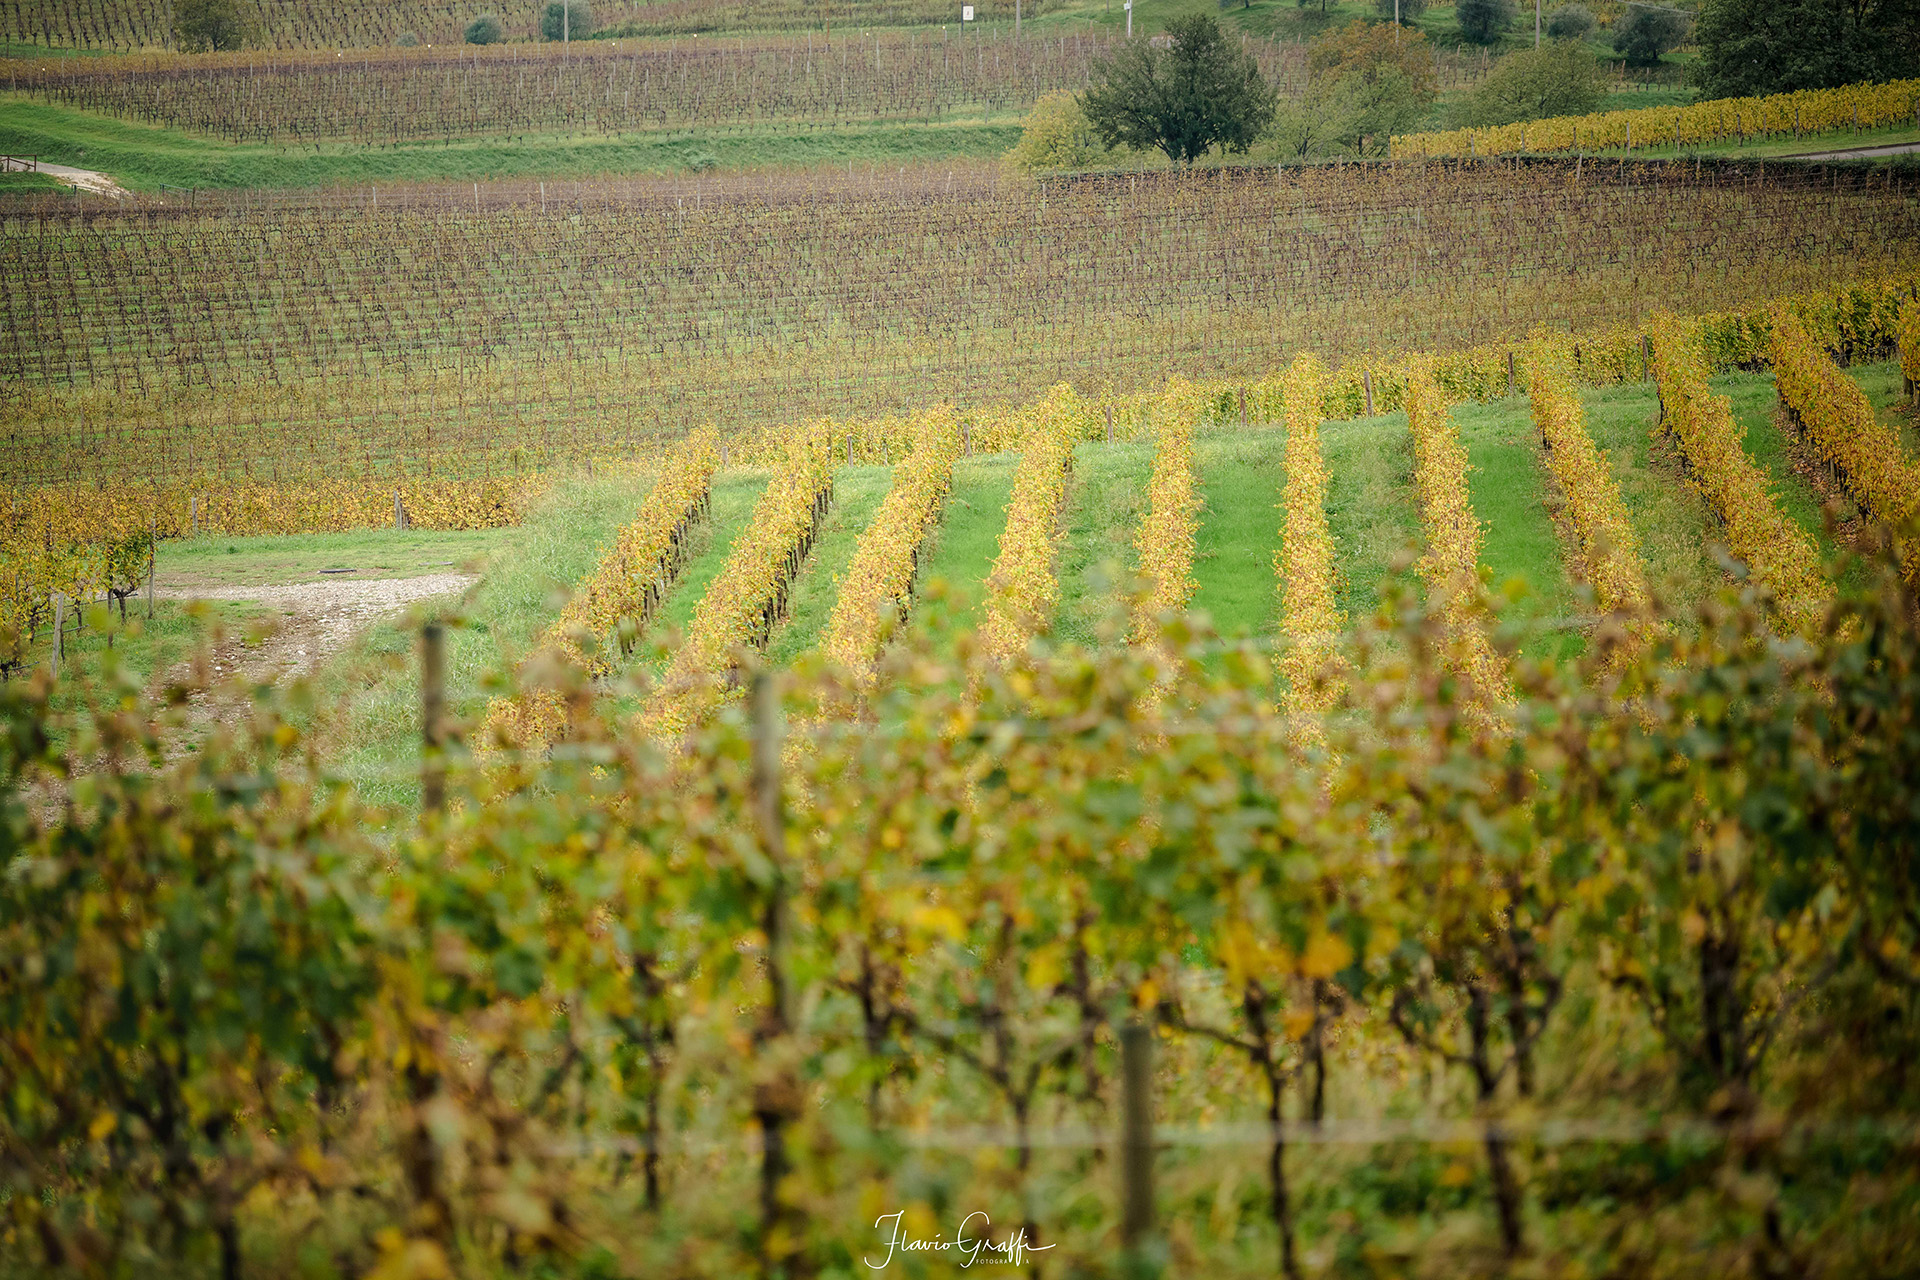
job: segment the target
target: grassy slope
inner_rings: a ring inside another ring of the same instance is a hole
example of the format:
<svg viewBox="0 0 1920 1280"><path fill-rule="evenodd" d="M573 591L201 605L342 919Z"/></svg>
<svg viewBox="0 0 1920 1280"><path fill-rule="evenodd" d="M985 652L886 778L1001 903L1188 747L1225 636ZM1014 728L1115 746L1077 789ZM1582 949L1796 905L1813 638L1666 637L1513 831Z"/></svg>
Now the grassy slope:
<svg viewBox="0 0 1920 1280"><path fill-rule="evenodd" d="M1782 431L1776 417L1779 405L1771 375L1733 374L1713 379L1714 390L1729 397L1749 457L1770 476L1773 493L1782 510L1817 540L1823 557L1831 562L1843 549L1829 534L1823 512L1823 497L1795 467L1795 450ZM1913 416L1897 410L1901 388L1898 365L1887 363L1859 367L1849 371L1879 412L1880 420L1901 433L1910 460L1920 455L1920 437ZM1845 579L1858 582L1863 576L1857 564L1846 573Z"/></svg>
<svg viewBox="0 0 1920 1280"><path fill-rule="evenodd" d="M1416 495L1412 483L1412 451L1405 414L1395 413L1374 418L1328 423L1322 426L1322 450L1329 477L1327 508L1334 548L1338 604L1350 623L1373 613L1379 605L1381 585L1390 580L1411 581L1411 559L1421 535ZM1405 557L1407 562L1398 571L1394 565Z"/></svg>
<svg viewBox="0 0 1920 1280"><path fill-rule="evenodd" d="M1019 456L1009 453L964 458L955 465L952 496L921 573L922 584L944 584L947 599L923 599L915 620L939 636L978 624L983 600L982 586L997 555Z"/></svg>
<svg viewBox="0 0 1920 1280"><path fill-rule="evenodd" d="M814 547L793 586L788 619L777 628L769 646L769 656L776 664L789 664L820 641L837 598L840 581L852 559L859 538L871 522L892 482L892 467L873 465L842 467L834 477L835 500Z"/></svg>
<svg viewBox="0 0 1920 1280"><path fill-rule="evenodd" d="M225 537L216 535L161 542L157 557L157 575L163 585L225 586L366 578L397 578L458 571L476 571L494 553L513 546L518 535L509 528L444 532L372 530L279 537ZM320 569L353 568L355 574L321 575Z"/></svg>
<svg viewBox="0 0 1920 1280"><path fill-rule="evenodd" d="M1552 489L1540 452L1528 401L1511 398L1482 405L1458 405L1452 413L1470 457L1469 496L1482 527L1481 565L1489 571L1493 589L1508 599L1500 614L1502 623L1518 628L1524 638L1522 651L1530 655L1570 656L1583 643L1569 620L1577 611L1575 592L1566 570L1562 544L1546 501Z"/></svg>
<svg viewBox="0 0 1920 1280"><path fill-rule="evenodd" d="M998 157L1018 140L1020 125L1011 114L995 122L879 124L795 131L764 127L736 127L726 132L680 131L607 137L595 135L534 135L517 140L480 139L445 145L422 142L381 149L326 144L317 150L222 143L171 129L123 121L41 104L17 95L0 95L0 153L37 153L46 161L105 171L130 190L154 190L162 184L202 188L291 188L405 182L472 181L519 177L583 178L609 174L670 174L687 172L702 152L728 171L917 163L948 159Z"/></svg>
<svg viewBox="0 0 1920 1280"><path fill-rule="evenodd" d="M734 545L746 527L754 507L771 477L765 469L745 469L715 476L712 488L711 519L696 527L689 545L689 559L680 577L662 605L650 638L670 647L684 631L711 584L726 563ZM663 664L650 664L656 675Z"/></svg>
<svg viewBox="0 0 1920 1280"><path fill-rule="evenodd" d="M1280 550L1281 498L1284 488L1284 429L1263 426L1203 436L1196 441L1195 464L1205 505L1196 539L1194 577L1198 584L1192 606L1209 614L1215 628L1224 636L1267 634L1276 626L1279 602L1273 557Z"/></svg>
<svg viewBox="0 0 1920 1280"><path fill-rule="evenodd" d="M553 487L545 504L517 529L467 601L463 625L450 631L447 647L447 697L452 714L471 724L485 712L488 676L523 657L573 586L597 564L619 526L631 518L649 486L629 478L575 479ZM342 710L320 729L336 765L378 801L407 802L413 798L419 712L414 632L410 621L391 621L366 630L343 659L332 664L321 676L322 705Z"/></svg>
<svg viewBox="0 0 1920 1280"><path fill-rule="evenodd" d="M1053 626L1058 641L1092 646L1099 643L1103 632L1126 625L1125 602L1139 565L1135 533L1145 512L1154 451L1153 442L1079 445L1062 522L1064 534L1056 568L1062 599Z"/></svg>
<svg viewBox="0 0 1920 1280"><path fill-rule="evenodd" d="M1589 430L1597 446L1608 453L1609 463L1639 542L1649 584L1657 600L1674 609L1689 610L1725 584L1725 577L1709 551L1714 533L1713 518L1700 496L1684 481L1677 454L1665 442L1656 443L1651 434L1659 404L1651 382L1586 392L1583 399L1587 408Z"/></svg>

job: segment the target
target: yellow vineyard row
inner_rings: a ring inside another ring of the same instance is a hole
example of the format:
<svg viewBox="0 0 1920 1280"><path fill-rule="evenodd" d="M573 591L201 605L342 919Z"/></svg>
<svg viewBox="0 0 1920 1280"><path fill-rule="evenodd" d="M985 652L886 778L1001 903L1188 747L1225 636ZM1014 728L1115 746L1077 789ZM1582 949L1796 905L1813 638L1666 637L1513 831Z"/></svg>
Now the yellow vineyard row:
<svg viewBox="0 0 1920 1280"><path fill-rule="evenodd" d="M814 426L790 443L785 462L762 494L747 525L693 613L684 642L640 714L644 729L663 740L676 739L728 697L727 677L739 648L764 646L776 622L786 614L790 587L813 543L820 520L832 505L833 473L829 434L824 424Z"/></svg>
<svg viewBox="0 0 1920 1280"><path fill-rule="evenodd" d="M1404 135L1393 138L1390 151L1395 158L1485 157L1507 154L1694 146L1791 134L1796 136L1848 128L1867 129L1908 122L1920 127L1920 79L1877 84L1862 84L1757 97L1721 99L1684 106L1667 106L1547 118L1515 124Z"/></svg>
<svg viewBox="0 0 1920 1280"><path fill-rule="evenodd" d="M632 630L645 625L662 604L667 589L684 565L688 533L694 523L709 513L712 478L718 464L718 436L711 427L695 431L670 458L643 502L635 520L618 531L614 545L577 589L543 636L532 661L561 660L595 676L611 672L613 649L631 645ZM565 729L565 700L559 692L534 680L514 696L492 699L480 734L481 742L502 742L524 750L555 741Z"/></svg>
<svg viewBox="0 0 1920 1280"><path fill-rule="evenodd" d="M1484 732L1494 726L1494 708L1511 701L1511 686L1505 663L1491 643L1478 575L1481 533L1468 493L1469 460L1444 399L1429 370L1416 363L1407 377L1404 398L1415 454L1415 477L1427 547L1417 569L1435 597L1446 632L1447 666L1464 686L1462 701L1475 728Z"/></svg>
<svg viewBox="0 0 1920 1280"><path fill-rule="evenodd" d="M1792 630L1811 639L1818 631L1834 593L1821 571L1819 552L1813 540L1780 510L1769 491L1766 477L1746 456L1728 398L1711 392L1694 325L1662 312L1653 321L1653 347L1663 427L1679 445L1690 481L1723 523L1729 549L1771 593L1779 613Z"/></svg>
<svg viewBox="0 0 1920 1280"><path fill-rule="evenodd" d="M1284 379L1283 394L1286 429L1282 546L1275 559L1282 606L1280 632L1285 643L1280 666L1286 679L1285 710L1305 723L1331 707L1341 693L1338 638L1344 625L1334 592L1334 551L1326 510L1327 475L1318 434L1328 370L1317 357L1309 353L1298 358Z"/></svg>
<svg viewBox="0 0 1920 1280"><path fill-rule="evenodd" d="M1024 648L1031 636L1051 619L1060 592L1053 565L1060 510L1064 501L1079 421L1084 417L1085 403L1064 383L1054 389L1036 409L1027 427L1024 445L997 557L986 584L987 612L979 636L982 654L990 661L1008 662Z"/></svg>
<svg viewBox="0 0 1920 1280"><path fill-rule="evenodd" d="M924 414L917 426L917 443L895 472L891 486L876 515L861 536L827 624L822 648L830 662L867 678L882 649L907 610L923 544L937 525L952 484L952 470L960 448L951 410L943 407Z"/></svg>
<svg viewBox="0 0 1920 1280"><path fill-rule="evenodd" d="M1573 535L1578 572L1592 588L1601 610L1643 621L1652 612L1644 566L1637 548L1637 539L1604 453L1596 447L1587 428L1584 407L1552 342L1543 339L1533 346L1534 375L1529 394L1533 418L1540 432L1547 466L1564 499L1566 516Z"/></svg>
<svg viewBox="0 0 1920 1280"><path fill-rule="evenodd" d="M1177 377L1170 380L1163 395L1165 413L1158 440L1149 486L1149 509L1138 527L1136 539L1140 573L1148 588L1137 604L1134 626L1135 641L1150 642L1159 632L1164 616L1184 611L1197 585L1192 574L1200 501L1193 462L1193 439L1201 407L1200 393L1189 381Z"/></svg>
<svg viewBox="0 0 1920 1280"><path fill-rule="evenodd" d="M1872 407L1857 385L1838 369L1795 316L1783 308L1775 311L1773 361L1778 392L1791 422L1807 438L1832 475L1850 491L1872 518L1898 528L1920 511L1920 473L1906 460L1897 436L1876 420ZM1920 581L1920 545L1908 545L1902 558L1908 576Z"/></svg>

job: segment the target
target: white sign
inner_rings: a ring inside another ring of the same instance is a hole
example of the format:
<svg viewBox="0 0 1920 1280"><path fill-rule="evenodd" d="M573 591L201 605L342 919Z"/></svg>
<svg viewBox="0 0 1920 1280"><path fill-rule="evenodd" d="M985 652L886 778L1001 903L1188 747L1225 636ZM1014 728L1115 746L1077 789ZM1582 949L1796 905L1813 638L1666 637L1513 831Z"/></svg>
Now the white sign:
<svg viewBox="0 0 1920 1280"><path fill-rule="evenodd" d="M1123 7L1125 10L1130 11L1133 6L1132 0L1125 0Z"/></svg>
<svg viewBox="0 0 1920 1280"><path fill-rule="evenodd" d="M970 22L974 20L974 7L970 5L965 5L962 10L963 21Z"/></svg>

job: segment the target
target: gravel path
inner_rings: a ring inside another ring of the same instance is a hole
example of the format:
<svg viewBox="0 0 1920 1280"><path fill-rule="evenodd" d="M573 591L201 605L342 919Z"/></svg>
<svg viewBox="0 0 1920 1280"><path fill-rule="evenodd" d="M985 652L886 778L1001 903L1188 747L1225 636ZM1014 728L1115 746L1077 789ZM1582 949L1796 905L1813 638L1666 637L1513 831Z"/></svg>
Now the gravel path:
<svg viewBox="0 0 1920 1280"><path fill-rule="evenodd" d="M1920 143L1904 143L1783 156L1779 158L1808 161L1872 158L1920 151Z"/></svg>
<svg viewBox="0 0 1920 1280"><path fill-rule="evenodd" d="M45 162L39 162L37 171L78 186L84 191L117 199L126 197L131 194L121 187L108 175L96 171Z"/></svg>
<svg viewBox="0 0 1920 1280"><path fill-rule="evenodd" d="M408 578L199 588L155 586L155 598L254 601L281 609L286 615L261 644L249 646L236 641L221 645L213 656L215 679L239 675L251 683L283 680L308 671L345 646L354 634L383 617L397 613L419 600L461 593L479 580L473 575L450 573Z"/></svg>

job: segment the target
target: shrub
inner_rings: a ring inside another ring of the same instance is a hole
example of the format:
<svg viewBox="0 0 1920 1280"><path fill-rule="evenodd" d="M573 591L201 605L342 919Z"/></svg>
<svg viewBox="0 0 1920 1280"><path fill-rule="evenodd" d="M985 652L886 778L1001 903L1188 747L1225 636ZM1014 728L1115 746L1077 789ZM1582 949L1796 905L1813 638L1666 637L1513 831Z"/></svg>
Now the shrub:
<svg viewBox="0 0 1920 1280"><path fill-rule="evenodd" d="M559 41L563 38L585 38L592 30L593 19L589 5L581 0L549 0L541 14L541 36L546 41Z"/></svg>
<svg viewBox="0 0 1920 1280"><path fill-rule="evenodd" d="M1456 113L1461 126L1489 126L1563 115L1583 115L1595 109L1606 92L1599 65L1590 53L1576 42L1559 42L1539 49L1515 52L1501 59L1488 77L1477 86Z"/></svg>
<svg viewBox="0 0 1920 1280"><path fill-rule="evenodd" d="M397 47L408 48L417 47L420 43L418 36L409 30L400 34L395 42Z"/></svg>
<svg viewBox="0 0 1920 1280"><path fill-rule="evenodd" d="M1587 37L1595 26L1595 18L1591 11L1581 4L1569 4L1553 11L1546 24L1546 35L1553 40L1581 40Z"/></svg>
<svg viewBox="0 0 1920 1280"><path fill-rule="evenodd" d="M1085 169L1108 154L1073 93L1057 92L1039 99L1029 113L1020 140L1008 154L1008 161L1016 168L1026 172Z"/></svg>
<svg viewBox="0 0 1920 1280"><path fill-rule="evenodd" d="M1491 45L1513 22L1516 12L1515 0L1458 0L1456 7L1456 18L1461 36L1472 44Z"/></svg>
<svg viewBox="0 0 1920 1280"><path fill-rule="evenodd" d="M502 42L505 37L503 28L499 19L491 14L483 14L476 17L465 29L465 43L477 45L487 45Z"/></svg>

